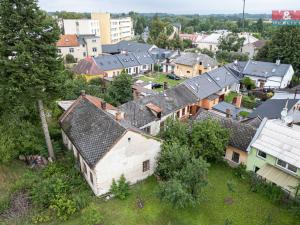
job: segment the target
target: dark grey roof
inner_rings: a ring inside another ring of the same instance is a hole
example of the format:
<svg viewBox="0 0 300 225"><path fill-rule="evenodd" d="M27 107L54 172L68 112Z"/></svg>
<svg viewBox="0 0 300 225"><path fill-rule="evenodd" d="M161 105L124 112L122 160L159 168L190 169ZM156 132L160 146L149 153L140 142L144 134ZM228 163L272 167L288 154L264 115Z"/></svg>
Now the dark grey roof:
<svg viewBox="0 0 300 225"><path fill-rule="evenodd" d="M180 56L173 61L177 64L187 65L190 66L194 66L194 65L199 63L200 61L206 67L213 67L217 66L217 61L214 59L205 54L197 53L182 53L181 56Z"/></svg>
<svg viewBox="0 0 300 225"><path fill-rule="evenodd" d="M248 117L250 118L254 118L258 116L263 119L263 118L267 117L269 119L276 119L281 118L281 113L286 104L287 100L288 99L270 99L263 103L251 113ZM288 111L300 100L298 99L290 99L288 102Z"/></svg>
<svg viewBox="0 0 300 225"><path fill-rule="evenodd" d="M124 67L119 60L117 56L113 55L100 55L102 56L94 57L94 59L96 63L102 70L106 71L118 69L123 69Z"/></svg>
<svg viewBox="0 0 300 225"><path fill-rule="evenodd" d="M248 124L258 129L262 121L263 120L259 117L254 117L256 118L248 118L244 120L241 121L241 123Z"/></svg>
<svg viewBox="0 0 300 225"><path fill-rule="evenodd" d="M239 79L233 75L233 74L229 69L228 71L225 67L221 67L219 68L218 68L208 72L206 73L222 88L232 85L232 84L240 82L239 81Z"/></svg>
<svg viewBox="0 0 300 225"><path fill-rule="evenodd" d="M134 53L134 55L135 57L141 65L145 65L154 64L155 62L151 55L147 52L138 52Z"/></svg>
<svg viewBox="0 0 300 225"><path fill-rule="evenodd" d="M146 44L144 43L140 43L132 41L127 41L123 40L125 41L120 41L119 43L107 45L102 45L102 51L105 53L114 54L122 52L120 51L135 52L142 52L149 51L152 47L153 45Z"/></svg>
<svg viewBox="0 0 300 225"><path fill-rule="evenodd" d="M201 75L200 75L187 80L183 82L183 86L184 85L193 93L197 96L199 100L203 99L215 93L216 93L222 89L220 86L218 86L216 82L212 79L206 73Z"/></svg>
<svg viewBox="0 0 300 225"><path fill-rule="evenodd" d="M137 60L133 53L129 53L125 54L119 54L115 55L119 60L121 63L125 68L139 66L140 64Z"/></svg>
<svg viewBox="0 0 300 225"><path fill-rule="evenodd" d="M125 133L126 129L119 123L115 120L107 113L97 107L84 97L80 97L75 104L76 104L73 108L66 112L66 116L61 119L60 123L62 128L71 141L75 146L85 160L89 165L89 166L94 167L99 160L106 154L121 136Z"/></svg>
<svg viewBox="0 0 300 225"><path fill-rule="evenodd" d="M212 109L224 114L226 114L226 110L229 109L230 109L231 113L233 119L237 119L238 114L239 115L240 110L238 107L237 109L235 105L222 101L224 102L221 102L214 106L213 107Z"/></svg>
<svg viewBox="0 0 300 225"><path fill-rule="evenodd" d="M144 126L154 121L159 120L148 108L146 105L149 103L151 103L157 106L162 110L161 115L165 116L182 108L192 103L195 103L197 100L196 96L187 89L184 85L181 84L177 86L162 93L145 97L143 98L128 102L124 104L119 107L120 110L126 114L124 116L126 120L130 121L131 125L139 128Z"/></svg>
<svg viewBox="0 0 300 225"><path fill-rule="evenodd" d="M257 128L250 125L235 121L229 118L223 117L216 114L203 109L200 109L195 119L197 121L203 121L209 119L211 119L219 121L222 126L230 131L230 139L229 144L233 147L234 147L243 151L247 151L247 149L256 133Z"/></svg>
<svg viewBox="0 0 300 225"><path fill-rule="evenodd" d="M259 77L266 77L275 76L282 77L286 74L289 69L291 65L289 64L281 64L277 65L276 63L266 62L257 61L249 60L246 65L243 71L244 76L245 75L249 75Z"/></svg>

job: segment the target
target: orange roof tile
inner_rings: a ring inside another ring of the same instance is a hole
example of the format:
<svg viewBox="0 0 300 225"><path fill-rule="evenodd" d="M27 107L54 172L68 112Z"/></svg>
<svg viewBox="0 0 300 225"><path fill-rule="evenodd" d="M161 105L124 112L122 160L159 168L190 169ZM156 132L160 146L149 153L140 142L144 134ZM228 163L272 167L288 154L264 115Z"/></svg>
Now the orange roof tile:
<svg viewBox="0 0 300 225"><path fill-rule="evenodd" d="M60 35L60 38L56 45L58 46L56 47L76 47L80 45L77 38L77 35L73 34L75 35L71 34L73 35Z"/></svg>

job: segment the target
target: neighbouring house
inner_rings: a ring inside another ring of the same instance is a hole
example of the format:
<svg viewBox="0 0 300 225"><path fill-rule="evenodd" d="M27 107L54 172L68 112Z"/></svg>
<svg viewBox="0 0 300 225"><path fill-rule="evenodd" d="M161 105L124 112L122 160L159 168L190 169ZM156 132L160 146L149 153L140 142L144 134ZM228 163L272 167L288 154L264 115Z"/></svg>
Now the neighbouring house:
<svg viewBox="0 0 300 225"><path fill-rule="evenodd" d="M216 68L217 68L218 64L216 60L212 58L207 55L199 53L183 53L173 61L175 65L174 73L178 76L190 78L210 71Z"/></svg>
<svg viewBox="0 0 300 225"><path fill-rule="evenodd" d="M296 110L300 104L300 99L269 99L256 108L252 113L250 113L248 117L250 118L261 117L259 118L277 119L281 118L281 113L283 108L287 108L289 116L295 113L299 110ZM295 122L300 122L300 120L298 121Z"/></svg>
<svg viewBox="0 0 300 225"><path fill-rule="evenodd" d="M102 52L100 37L93 35L81 35L69 34L67 35L61 35L59 40L56 44L56 45L58 49L58 53L64 58L69 54L74 56L72 57L74 57L76 61L79 60L83 59L90 56L97 56L103 53Z"/></svg>
<svg viewBox="0 0 300 225"><path fill-rule="evenodd" d="M114 55L115 54L139 52L145 52L150 51L153 49L158 48L154 45L147 44L145 43L141 43L133 41L128 41L124 40L114 44L106 44L102 46L103 52L103 53L110 54Z"/></svg>
<svg viewBox="0 0 300 225"><path fill-rule="evenodd" d="M201 49L207 49L211 51L215 52L219 50L218 48L220 40L223 37L225 37L231 33L226 30L219 30L221 31L216 31L210 34L204 35L203 34L203 38L199 39L198 44L197 42L197 47ZM240 38L244 38L245 39L243 45L244 46L251 44L259 40L252 35L253 34L247 33L238 33L238 37Z"/></svg>
<svg viewBox="0 0 300 225"><path fill-rule="evenodd" d="M127 40L132 40L134 36L133 22L131 17L111 17L111 13L91 13L91 18L92 20L96 20L99 22L100 28L100 32L103 44L114 44L120 42L118 41Z"/></svg>
<svg viewBox="0 0 300 225"><path fill-rule="evenodd" d="M100 37L100 27L99 22L98 20L84 19L63 19L63 28L64 34L71 34L82 35L93 34Z"/></svg>
<svg viewBox="0 0 300 225"><path fill-rule="evenodd" d="M255 172L259 177L269 182L279 186L288 193L294 196L295 192L294 186L295 188L300 182L300 126L291 124L287 116L286 118L287 109L284 109L282 118L273 120L264 119L259 129L256 137L252 144L248 155L247 166L247 170Z"/></svg>
<svg viewBox="0 0 300 225"><path fill-rule="evenodd" d="M62 130L63 142L68 149L72 151L75 157L77 165L93 192L98 196L108 193L110 189L113 179L119 179L122 174L125 176L126 180L132 184L144 179L153 174L156 166L156 158L160 150L161 141L148 135L137 129L129 125L122 117L123 115L118 111L114 109L109 109L106 103L98 99L83 93L64 113L59 120Z"/></svg>
<svg viewBox="0 0 300 225"><path fill-rule="evenodd" d="M284 64L280 63L280 60L277 60L276 63L265 62L249 60L245 66L243 70L244 77L248 77L255 82L256 86L260 88L268 88L273 89L286 88L290 83L294 74L294 72L293 68L291 64Z"/></svg>
<svg viewBox="0 0 300 225"><path fill-rule="evenodd" d="M140 52L136 53L132 53L112 55L103 55L91 58L93 59L88 58L81 60L78 64L74 69L81 68L76 74L88 74L84 71L85 65L89 65L93 67L94 71L98 73L102 71L107 77L110 78L117 76L124 70L130 75L136 75L146 73L154 70L154 60L148 52ZM92 77L94 77L99 74L92 74Z"/></svg>
<svg viewBox="0 0 300 225"><path fill-rule="evenodd" d="M266 45L266 41L264 40L258 40L256 41L251 43L251 42L246 44L241 48L241 52L247 54L251 60L255 55L256 57L257 52L263 47Z"/></svg>
<svg viewBox="0 0 300 225"><path fill-rule="evenodd" d="M196 33L192 34L188 34L182 33L183 34L179 34L180 39L183 40L189 40L191 41L193 46L197 46L197 45L205 36L206 35Z"/></svg>
<svg viewBox="0 0 300 225"><path fill-rule="evenodd" d="M124 113L125 120L128 120L131 125L143 130L152 135L157 135L163 127L167 118L178 118L181 120L185 120L191 116L196 114L200 108L210 109L224 99L225 93L232 91L230 90L239 92L239 81L237 77L231 73L224 66L213 71L186 80L182 83L169 89L164 90L164 92L134 100L126 103L120 106L119 110Z"/></svg>
<svg viewBox="0 0 300 225"><path fill-rule="evenodd" d="M242 96L243 95L239 95L235 105L228 103L224 101L221 102L216 105L213 106L211 110L215 113L223 117L226 117L231 118L234 120L240 120L241 118L241 117L239 113L241 112L240 106L241 108Z"/></svg>
<svg viewBox="0 0 300 225"><path fill-rule="evenodd" d="M93 57L87 57L86 59L82 60L79 61L72 69L73 72L77 75L82 75L87 79L85 80L89 81L96 78L102 78L108 75L107 74L107 73L98 66Z"/></svg>
<svg viewBox="0 0 300 225"><path fill-rule="evenodd" d="M240 121L236 121L231 118L228 118L221 116L210 110L201 109L195 116L194 121L204 121L210 119L218 121L222 127L227 128L230 134L229 144L226 149L225 158L231 166L236 166L242 164L246 165L247 162L249 146L253 139L261 122L260 118L255 118L254 120Z"/></svg>

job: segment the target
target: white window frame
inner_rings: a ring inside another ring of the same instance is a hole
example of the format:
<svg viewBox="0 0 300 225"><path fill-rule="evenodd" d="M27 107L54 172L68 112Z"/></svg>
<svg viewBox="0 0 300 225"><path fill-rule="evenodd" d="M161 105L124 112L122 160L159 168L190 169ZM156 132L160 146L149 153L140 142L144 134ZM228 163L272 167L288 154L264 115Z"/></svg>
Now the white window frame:
<svg viewBox="0 0 300 225"><path fill-rule="evenodd" d="M257 150L257 155L256 153L257 157L258 157L264 160L266 160L267 156L267 153L263 152L265 151ZM266 154L266 157L265 158L259 155L259 152L262 152Z"/></svg>
<svg viewBox="0 0 300 225"><path fill-rule="evenodd" d="M298 170L299 169L295 166L286 162L287 161L282 160L277 158L276 162L276 166L277 166L291 173L296 174L297 174ZM295 173L294 171L293 171L288 168L289 166L290 165L297 168ZM283 166L278 164L278 162L279 160L284 162L286 165L284 168Z"/></svg>

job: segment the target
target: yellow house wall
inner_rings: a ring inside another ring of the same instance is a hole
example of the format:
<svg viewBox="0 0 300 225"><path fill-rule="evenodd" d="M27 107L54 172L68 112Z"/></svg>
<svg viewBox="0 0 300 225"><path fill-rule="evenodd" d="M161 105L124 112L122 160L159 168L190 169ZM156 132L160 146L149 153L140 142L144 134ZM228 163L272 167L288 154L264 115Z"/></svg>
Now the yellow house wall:
<svg viewBox="0 0 300 225"><path fill-rule="evenodd" d="M98 78L102 78L105 76L101 75L89 75L85 74L84 76L85 78L88 82L93 79Z"/></svg>
<svg viewBox="0 0 300 225"><path fill-rule="evenodd" d="M121 73L123 69L119 69L115 70L105 71L106 72L108 77L113 77L118 75L121 74Z"/></svg>
<svg viewBox="0 0 300 225"><path fill-rule="evenodd" d="M91 13L91 19L100 21L99 22L100 28L100 32L101 40L102 44L111 44L111 30L110 17L110 13Z"/></svg>
<svg viewBox="0 0 300 225"><path fill-rule="evenodd" d="M196 76L204 73L207 72L211 71L211 68L205 68L203 67L205 66L196 64L193 66L189 66L180 64L176 64L175 66L175 70L174 71L175 75L180 76L186 77L188 78ZM201 70L201 74L200 72Z"/></svg>
<svg viewBox="0 0 300 225"><path fill-rule="evenodd" d="M244 151L238 149L231 146L228 146L226 150L226 152L225 159L226 159L234 164L236 164L236 163L232 161L232 158L233 152L238 152L236 153L240 154L239 163L245 164L246 166L247 162L248 154Z"/></svg>

